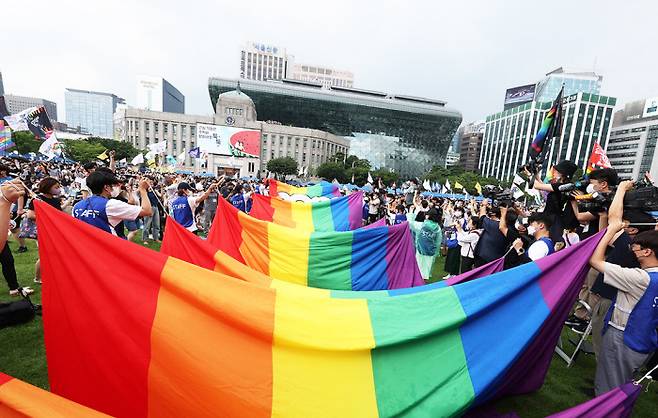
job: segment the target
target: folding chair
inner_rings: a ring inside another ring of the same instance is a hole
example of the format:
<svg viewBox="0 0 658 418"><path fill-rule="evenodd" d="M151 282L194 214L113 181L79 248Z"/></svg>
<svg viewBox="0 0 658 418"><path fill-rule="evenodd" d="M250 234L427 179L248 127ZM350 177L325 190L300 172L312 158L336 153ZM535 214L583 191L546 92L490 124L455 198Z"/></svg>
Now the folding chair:
<svg viewBox="0 0 658 418"><path fill-rule="evenodd" d="M567 326L568 332L570 331L574 334L574 338L568 337L568 341L576 347L570 356L564 349L561 334L557 345L555 348L555 352L567 363L567 367L569 367L574 363L576 358L581 351L586 354L594 354L592 343L587 340L590 335L591 335L592 329L591 321L589 321L584 331L580 331L572 327ZM587 311L591 319L592 309L584 300L579 300L577 304L583 306Z"/></svg>

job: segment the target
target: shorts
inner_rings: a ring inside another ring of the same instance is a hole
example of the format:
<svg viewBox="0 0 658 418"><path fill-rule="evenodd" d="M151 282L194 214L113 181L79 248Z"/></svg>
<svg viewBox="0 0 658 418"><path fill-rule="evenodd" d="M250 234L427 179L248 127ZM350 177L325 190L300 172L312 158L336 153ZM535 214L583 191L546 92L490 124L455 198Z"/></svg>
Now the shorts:
<svg viewBox="0 0 658 418"><path fill-rule="evenodd" d="M135 231L139 229L137 220L125 220L124 223L125 228L130 232L131 232Z"/></svg>

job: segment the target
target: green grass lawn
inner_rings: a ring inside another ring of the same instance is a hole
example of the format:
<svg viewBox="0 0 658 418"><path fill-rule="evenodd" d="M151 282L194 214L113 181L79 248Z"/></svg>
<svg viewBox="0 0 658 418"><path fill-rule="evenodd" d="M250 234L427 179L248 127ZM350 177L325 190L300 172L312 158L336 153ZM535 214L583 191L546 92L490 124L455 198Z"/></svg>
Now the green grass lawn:
<svg viewBox="0 0 658 418"><path fill-rule="evenodd" d="M542 388L535 393L505 398L494 404L499 413L514 411L524 418L541 417L557 412L586 401L592 397L592 392L595 363L593 356L581 355L570 369L559 357L554 356L545 382ZM43 388L48 388L47 370L43 337L42 319L38 317L33 322L19 326L0 330L0 371ZM31 299L36 303L40 303L41 297L39 286L33 284L34 272L34 263L37 257L37 249L33 242L29 241L27 253L20 254L16 253L17 245L14 241L10 243L14 256L20 285L33 287L37 290ZM654 384L647 393L642 393L637 401L633 417L641 418L650 417L658 417L658 384ZM444 259L439 257L432 271L432 281L440 280L445 274L443 267ZM0 280L0 301L13 300L8 295L8 289L4 280ZM157 250L159 246L155 243L148 246Z"/></svg>

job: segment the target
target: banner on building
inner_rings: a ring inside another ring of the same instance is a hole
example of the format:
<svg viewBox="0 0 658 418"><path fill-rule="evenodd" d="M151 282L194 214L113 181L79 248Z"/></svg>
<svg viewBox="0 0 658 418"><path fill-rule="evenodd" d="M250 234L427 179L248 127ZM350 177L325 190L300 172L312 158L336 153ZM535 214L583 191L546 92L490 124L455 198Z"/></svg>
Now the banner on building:
<svg viewBox="0 0 658 418"><path fill-rule="evenodd" d="M260 131L256 130L205 124L198 123L197 126L197 144L201 151L211 154L226 155L231 155L239 157L251 157L258 158L260 155L260 142L261 140Z"/></svg>

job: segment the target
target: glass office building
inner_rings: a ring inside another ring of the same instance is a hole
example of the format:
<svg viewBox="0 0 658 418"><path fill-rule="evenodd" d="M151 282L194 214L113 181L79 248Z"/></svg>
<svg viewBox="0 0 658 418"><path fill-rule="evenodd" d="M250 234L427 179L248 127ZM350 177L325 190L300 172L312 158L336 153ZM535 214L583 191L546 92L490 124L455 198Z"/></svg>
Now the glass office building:
<svg viewBox="0 0 658 418"><path fill-rule="evenodd" d="M479 172L486 177L492 176L502 180L510 180L527 161L529 145L536 135L547 112L552 105L552 101L544 102L533 101L529 103L491 115L486 118L482 147L479 164ZM611 128L612 112L616 104L616 98L584 93L579 93L563 98L562 130L560 136L551 141L547 154L544 170L562 160L571 160L584 170L594 143L598 142L602 148L606 147Z"/></svg>
<svg viewBox="0 0 658 418"><path fill-rule="evenodd" d="M374 167L394 170L404 177L420 176L435 165L443 165L452 138L463 118L458 111L445 107L446 103L438 100L410 96L396 95L360 89L337 87L326 88L319 84L287 80L279 82L264 82L249 80L240 80L240 89L254 101L259 120L276 122L286 125L320 130L348 138L350 142L350 153L369 160ZM214 108L219 94L237 89L238 80L216 78L209 78L209 94Z"/></svg>
<svg viewBox="0 0 658 418"><path fill-rule="evenodd" d="M117 106L126 102L121 98L113 94L67 88L65 92L66 124L73 128L82 128L94 136L106 138L113 138L113 116Z"/></svg>
<svg viewBox="0 0 658 418"><path fill-rule="evenodd" d="M573 95L581 92L598 95L600 94L601 86L603 77L593 72L568 72L561 67L548 73L545 78L537 83L534 100L538 102L548 102L554 100L564 84L564 97Z"/></svg>

